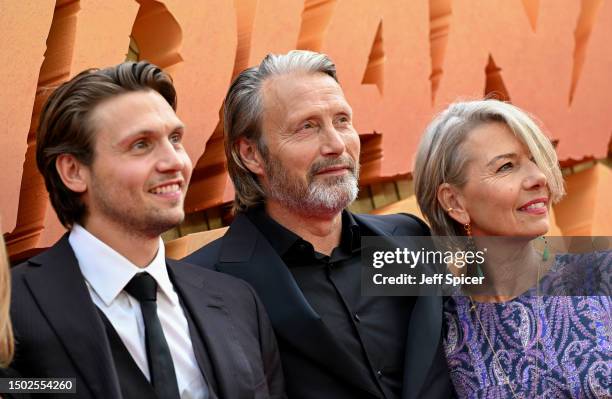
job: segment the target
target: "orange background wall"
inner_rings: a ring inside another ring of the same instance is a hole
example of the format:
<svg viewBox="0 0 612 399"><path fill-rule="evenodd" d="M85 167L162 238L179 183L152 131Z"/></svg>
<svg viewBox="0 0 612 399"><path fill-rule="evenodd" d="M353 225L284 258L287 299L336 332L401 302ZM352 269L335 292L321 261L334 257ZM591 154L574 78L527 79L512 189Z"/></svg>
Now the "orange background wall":
<svg viewBox="0 0 612 399"><path fill-rule="evenodd" d="M137 0L0 0L0 86L0 145L1 221L11 255L26 254L32 248L49 246L64 232L48 202L44 184L34 164L34 136L39 110L50 89L84 69L112 65L125 60L131 42L137 47L138 57L156 63L172 74L179 94L179 115L188 125L186 147L196 166L185 207L190 214L229 202L234 192L225 171L219 117L223 97L235 73L258 62L267 52L284 52L296 48L326 52L337 64L339 77L355 115L355 124L362 137L362 184L370 184L399 176L409 176L416 147L423 129L432 116L456 98L479 98L491 92L535 114L555 141L563 165L608 157L612 125L612 1L596 0L397 0L379 1L357 0ZM588 177L570 176L581 191L570 191L570 198L582 198L555 208L560 227L612 223L608 201L612 192L609 167L599 164ZM574 206L591 208L576 221ZM593 227L581 232L606 231Z"/></svg>

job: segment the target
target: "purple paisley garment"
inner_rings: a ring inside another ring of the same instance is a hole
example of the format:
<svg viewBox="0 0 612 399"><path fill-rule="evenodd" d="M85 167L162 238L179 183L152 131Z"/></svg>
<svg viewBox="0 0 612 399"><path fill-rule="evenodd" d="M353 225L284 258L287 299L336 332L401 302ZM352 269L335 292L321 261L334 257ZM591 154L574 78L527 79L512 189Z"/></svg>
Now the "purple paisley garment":
<svg viewBox="0 0 612 399"><path fill-rule="evenodd" d="M513 397L511 385L517 398L612 398L612 303L609 296L536 296L529 292L510 301L502 303L478 303L472 311L469 298L464 296L451 296L446 299L444 309L444 348L452 381L460 398L478 398L505 399ZM569 258L560 255L556 260L552 270L561 271ZM494 355L476 316L476 311L500 361L494 361ZM556 284L543 277L541 284ZM606 265L605 278L609 280L609 270ZM607 258L610 253L601 255Z"/></svg>

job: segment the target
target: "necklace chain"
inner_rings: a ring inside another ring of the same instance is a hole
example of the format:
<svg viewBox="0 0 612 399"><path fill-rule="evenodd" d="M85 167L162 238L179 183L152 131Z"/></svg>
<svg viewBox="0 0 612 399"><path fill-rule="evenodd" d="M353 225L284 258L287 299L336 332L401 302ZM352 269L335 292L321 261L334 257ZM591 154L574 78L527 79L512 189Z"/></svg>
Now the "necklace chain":
<svg viewBox="0 0 612 399"><path fill-rule="evenodd" d="M473 311L487 342L487 343L493 354L493 358L496 363L499 370L503 373L504 379L504 384L508 385L512 393L513 399L518 399L518 397L508 375L502 366L497 353L481 320L474 301L471 296L469 296L470 304L471 304L470 311ZM538 325L538 319L540 316L540 270L541 263L538 263L536 287L536 334L537 336L536 341L535 362L535 372L536 374L534 387L535 385L536 395L538 391L539 376L538 355L541 345L540 338L540 334L537 327Z"/></svg>

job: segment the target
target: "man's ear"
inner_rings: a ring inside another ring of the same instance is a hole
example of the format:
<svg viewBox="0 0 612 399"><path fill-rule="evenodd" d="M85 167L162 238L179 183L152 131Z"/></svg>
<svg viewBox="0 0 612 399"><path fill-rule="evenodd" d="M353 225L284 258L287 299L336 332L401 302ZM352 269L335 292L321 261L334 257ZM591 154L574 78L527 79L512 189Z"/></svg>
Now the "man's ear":
<svg viewBox="0 0 612 399"><path fill-rule="evenodd" d="M438 201L446 213L454 220L463 225L470 223L470 217L465 206L465 199L459 190L455 187L447 183L444 183L439 186L437 193L437 197Z"/></svg>
<svg viewBox="0 0 612 399"><path fill-rule="evenodd" d="M252 141L245 138L239 138L235 144L238 153L244 165L253 173L259 176L263 176L265 171L264 165L265 165L264 161L258 149L256 144Z"/></svg>
<svg viewBox="0 0 612 399"><path fill-rule="evenodd" d="M83 193L87 190L87 185L89 174L89 169L79 161L71 154L60 154L56 159L55 166L59 176L66 187L74 192Z"/></svg>

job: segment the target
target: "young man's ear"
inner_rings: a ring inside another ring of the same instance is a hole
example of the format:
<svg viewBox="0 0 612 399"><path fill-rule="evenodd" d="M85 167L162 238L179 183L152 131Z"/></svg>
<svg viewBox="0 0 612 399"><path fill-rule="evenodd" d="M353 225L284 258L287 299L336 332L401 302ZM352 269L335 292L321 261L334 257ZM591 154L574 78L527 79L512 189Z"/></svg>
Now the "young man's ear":
<svg viewBox="0 0 612 399"><path fill-rule="evenodd" d="M239 138L235 144L238 153L243 163L250 171L256 175L260 176L264 175L265 168L264 167L264 161L257 147L256 143L252 141L245 138Z"/></svg>
<svg viewBox="0 0 612 399"><path fill-rule="evenodd" d="M466 208L464 198L460 191L455 187L447 183L444 183L439 186L437 193L437 197L438 201L446 213L457 222L463 225L470 223L470 218Z"/></svg>
<svg viewBox="0 0 612 399"><path fill-rule="evenodd" d="M71 154L60 154L56 159L55 166L59 176L66 187L72 191L78 193L84 193L87 189L87 185L89 174L88 168L86 167Z"/></svg>

